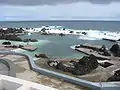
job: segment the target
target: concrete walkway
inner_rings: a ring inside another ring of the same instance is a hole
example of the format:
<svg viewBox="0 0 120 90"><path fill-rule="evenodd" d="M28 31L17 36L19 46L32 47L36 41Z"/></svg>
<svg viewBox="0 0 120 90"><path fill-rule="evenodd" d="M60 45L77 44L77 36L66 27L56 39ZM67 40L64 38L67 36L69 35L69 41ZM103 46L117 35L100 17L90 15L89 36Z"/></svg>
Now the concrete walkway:
<svg viewBox="0 0 120 90"><path fill-rule="evenodd" d="M120 82L103 82L101 83L97 82L99 83L92 82L77 78L66 75L52 71L50 71L46 69L41 68L35 65L35 64L32 57L31 56L26 54L18 53L11 51L0 51L0 54L5 54L16 55L25 56L29 63L31 70L33 70L47 76L51 76L65 80L65 81L79 85L90 88L94 90L120 90Z"/></svg>

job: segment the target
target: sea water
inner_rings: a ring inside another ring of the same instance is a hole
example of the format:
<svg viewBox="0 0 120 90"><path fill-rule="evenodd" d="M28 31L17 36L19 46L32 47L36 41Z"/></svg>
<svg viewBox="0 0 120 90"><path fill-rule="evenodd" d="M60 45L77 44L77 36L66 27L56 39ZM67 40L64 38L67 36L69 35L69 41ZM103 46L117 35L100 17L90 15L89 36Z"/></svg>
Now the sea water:
<svg viewBox="0 0 120 90"><path fill-rule="evenodd" d="M38 39L38 42L34 43L30 42L29 44L33 44L33 45L37 46L38 49L35 51L31 52L23 50L16 50L23 53L27 53L33 56L34 58L34 54L39 53L44 53L52 56L64 58L80 58L86 54L70 49L72 48L69 47L75 44L81 44L85 43L105 45L109 48L115 43L107 41L106 41L99 39L91 38L87 37L81 38L81 36L70 35L66 35L62 37L61 37L57 35L56 36L54 35L44 36L46 35L40 35L40 33L33 33L29 38ZM15 22L11 21L13 22L0 22L0 26L5 27L31 27L38 28L42 26L61 26L67 28L65 29L80 30L95 30L101 32L101 31L114 32L119 32L120 30L120 22L118 21L19 21ZM16 44L16 43L20 44L26 44L28 43L19 42L15 42L15 41L11 43ZM29 37L25 35L20 38L27 38ZM92 32L91 34L95 35L94 36L98 34L96 34Z"/></svg>

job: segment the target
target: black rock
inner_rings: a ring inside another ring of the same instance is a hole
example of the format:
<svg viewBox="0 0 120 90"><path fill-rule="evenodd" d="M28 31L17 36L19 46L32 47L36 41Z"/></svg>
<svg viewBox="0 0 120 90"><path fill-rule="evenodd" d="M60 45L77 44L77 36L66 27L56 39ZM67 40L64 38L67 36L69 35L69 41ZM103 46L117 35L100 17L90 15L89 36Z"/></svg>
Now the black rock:
<svg viewBox="0 0 120 90"><path fill-rule="evenodd" d="M74 31L70 31L69 33L74 33Z"/></svg>
<svg viewBox="0 0 120 90"><path fill-rule="evenodd" d="M17 46L20 48L25 47L22 45Z"/></svg>
<svg viewBox="0 0 120 90"><path fill-rule="evenodd" d="M120 39L116 40L119 41L120 41Z"/></svg>
<svg viewBox="0 0 120 90"><path fill-rule="evenodd" d="M41 58L39 57L44 58L49 58L44 54L35 54L36 59L37 58Z"/></svg>
<svg viewBox="0 0 120 90"><path fill-rule="evenodd" d="M1 44L6 45L11 45L11 42L7 41L9 42L4 42Z"/></svg>
<svg viewBox="0 0 120 90"><path fill-rule="evenodd" d="M54 68L59 69L66 72L69 72L75 75L83 75L88 73L97 68L98 66L97 58L93 55L89 55L91 56L84 56L81 60L80 58L79 62L73 61L69 61L69 63L72 63L72 66L68 64L66 65L64 61L55 63L57 61L54 61L52 62L53 61L49 62L49 66L53 65L53 67L56 67Z"/></svg>
<svg viewBox="0 0 120 90"><path fill-rule="evenodd" d="M82 32L82 34L87 35L87 32Z"/></svg>
<svg viewBox="0 0 120 90"><path fill-rule="evenodd" d="M63 36L65 36L65 34L61 33L58 35L62 37Z"/></svg>
<svg viewBox="0 0 120 90"><path fill-rule="evenodd" d="M104 45L99 49L98 53L101 55L107 56L111 56L110 52L106 49L105 45Z"/></svg>
<svg viewBox="0 0 120 90"><path fill-rule="evenodd" d="M118 44L114 44L110 49L110 51L114 54L112 55L116 56L120 57L120 46Z"/></svg>

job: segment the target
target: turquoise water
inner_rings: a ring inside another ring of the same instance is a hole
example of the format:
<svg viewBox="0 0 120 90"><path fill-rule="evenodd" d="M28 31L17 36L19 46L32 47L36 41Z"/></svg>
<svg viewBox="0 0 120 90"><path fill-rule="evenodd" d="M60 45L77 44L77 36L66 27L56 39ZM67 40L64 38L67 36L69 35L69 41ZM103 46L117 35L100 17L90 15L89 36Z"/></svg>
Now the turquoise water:
<svg viewBox="0 0 120 90"><path fill-rule="evenodd" d="M51 36L40 35L40 33L33 33L30 38L37 39L38 39L39 42L33 43L29 43L29 44L37 46L38 49L36 51L32 52L26 51L22 51L23 53L27 53L33 56L35 55L33 54L39 53L43 53L47 54L51 56L65 58L80 58L86 54L84 54L82 53L71 49L70 46L74 45L75 44L82 44L84 43L97 44L103 45L104 44L108 46L109 47L111 47L114 43L102 40L82 40L77 38L80 36L77 36L67 35L62 37L55 35L57 36L52 35L54 36L51 35ZM27 36L23 36L20 38L28 38ZM26 44L25 42L24 44Z"/></svg>

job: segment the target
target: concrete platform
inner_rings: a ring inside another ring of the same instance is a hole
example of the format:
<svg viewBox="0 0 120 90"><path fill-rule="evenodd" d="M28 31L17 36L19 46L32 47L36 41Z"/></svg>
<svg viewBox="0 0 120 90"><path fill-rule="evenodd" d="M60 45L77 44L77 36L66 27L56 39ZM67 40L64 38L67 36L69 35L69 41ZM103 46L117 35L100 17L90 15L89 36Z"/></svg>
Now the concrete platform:
<svg viewBox="0 0 120 90"><path fill-rule="evenodd" d="M34 51L38 48L36 46L30 45L24 45L26 46L22 47L22 49L30 51Z"/></svg>

